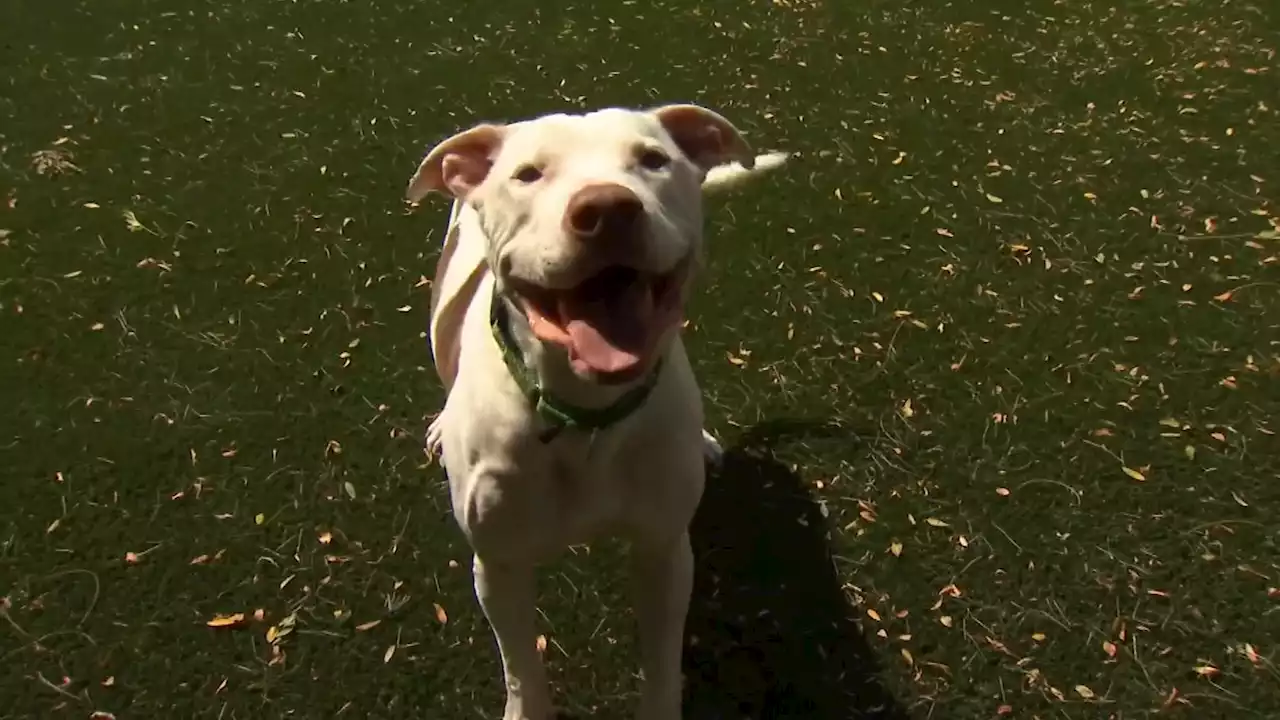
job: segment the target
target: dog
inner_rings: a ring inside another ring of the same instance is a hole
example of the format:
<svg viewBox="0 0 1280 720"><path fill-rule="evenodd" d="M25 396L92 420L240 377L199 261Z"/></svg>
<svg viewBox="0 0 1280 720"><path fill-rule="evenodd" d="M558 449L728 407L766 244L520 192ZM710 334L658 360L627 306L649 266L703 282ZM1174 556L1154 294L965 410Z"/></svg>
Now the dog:
<svg viewBox="0 0 1280 720"><path fill-rule="evenodd" d="M628 540L643 678L637 719L670 720L681 718L681 651L693 572L688 527L703 492L705 461L719 457L720 446L704 428L701 396L680 337L686 299L703 258L703 192L732 187L786 161L786 153L755 154L736 127L718 113L696 105L668 105L646 110L611 108L580 114L552 114L509 124L479 124L431 148L408 183L406 199L415 205L434 192L454 199L430 298L430 342L434 363L448 396L427 432L427 452L439 452L448 477L454 515L473 551L474 591L496 637L506 689L504 720L550 720L554 708L537 643L534 568L568 547L607 533Z"/></svg>

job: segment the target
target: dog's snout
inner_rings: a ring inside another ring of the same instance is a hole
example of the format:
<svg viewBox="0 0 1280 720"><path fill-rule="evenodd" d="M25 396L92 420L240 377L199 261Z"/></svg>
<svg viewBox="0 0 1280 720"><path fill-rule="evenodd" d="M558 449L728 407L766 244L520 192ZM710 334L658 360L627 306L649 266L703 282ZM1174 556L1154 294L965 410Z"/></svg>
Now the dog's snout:
<svg viewBox="0 0 1280 720"><path fill-rule="evenodd" d="M581 240L591 240L631 236L639 226L644 212L643 204L633 191L616 184L598 184L587 186L577 191L569 200L564 217L565 228L568 233Z"/></svg>

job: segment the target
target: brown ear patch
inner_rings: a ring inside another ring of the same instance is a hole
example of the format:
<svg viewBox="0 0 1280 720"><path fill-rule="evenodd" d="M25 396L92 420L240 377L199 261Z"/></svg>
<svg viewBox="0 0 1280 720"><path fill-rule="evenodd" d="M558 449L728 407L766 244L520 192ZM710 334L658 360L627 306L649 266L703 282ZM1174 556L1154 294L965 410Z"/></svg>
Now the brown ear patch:
<svg viewBox="0 0 1280 720"><path fill-rule="evenodd" d="M407 187L405 197L411 202L418 202L431 192L447 193L462 200L485 179L492 166L493 160L506 136L506 126L487 124L482 124L448 138L433 148L422 161Z"/></svg>

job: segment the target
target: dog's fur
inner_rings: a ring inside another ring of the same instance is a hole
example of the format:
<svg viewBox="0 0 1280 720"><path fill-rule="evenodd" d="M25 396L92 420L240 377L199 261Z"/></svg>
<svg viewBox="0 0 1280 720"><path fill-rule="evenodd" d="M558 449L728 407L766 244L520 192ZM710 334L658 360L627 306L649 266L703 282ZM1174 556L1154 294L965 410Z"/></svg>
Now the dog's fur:
<svg viewBox="0 0 1280 720"><path fill-rule="evenodd" d="M434 190L455 198L431 296L431 347L448 399L428 432L427 448L442 450L456 518L474 550L475 592L494 631L501 656L507 694L504 720L549 720L553 707L536 643L534 568L566 547L608 532L629 539L643 681L638 719L671 720L681 717L681 646L693 570L687 529L704 487L704 454L714 458L720 449L704 430L701 397L680 338L681 310L703 252L702 190L726 187L786 160L780 153L756 157L737 129L722 116L697 106L673 105L646 111L610 109L579 115L550 115L511 125L480 125L445 140L429 153L408 185L407 198L415 203ZM535 297L569 298L589 278L614 265L637 272L646 310L635 310L640 337L623 352L594 353L572 330L568 311L546 313ZM514 378L491 328L491 303L503 303L517 354L543 390L584 409L606 407L655 372L659 373L645 402L615 424L589 433L570 428L547 440L545 423ZM633 200L640 214L625 235L601 235L575 212L585 193L603 189Z"/></svg>

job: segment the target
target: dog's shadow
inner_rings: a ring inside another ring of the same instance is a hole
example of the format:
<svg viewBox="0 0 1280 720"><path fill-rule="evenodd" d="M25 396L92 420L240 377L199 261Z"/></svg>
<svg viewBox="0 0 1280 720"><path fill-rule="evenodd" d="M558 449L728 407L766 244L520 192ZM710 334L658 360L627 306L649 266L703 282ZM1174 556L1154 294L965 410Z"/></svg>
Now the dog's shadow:
<svg viewBox="0 0 1280 720"><path fill-rule="evenodd" d="M763 424L750 429L725 455L722 468L709 474L705 493L692 527L696 577L687 625L684 657L685 717L691 720L804 718L810 720L865 718L900 720L909 716L880 681L876 656L855 624L828 546L826 518L799 476L774 457L773 448L783 440L841 436L856 442L849 430L821 423L783 421Z"/></svg>

